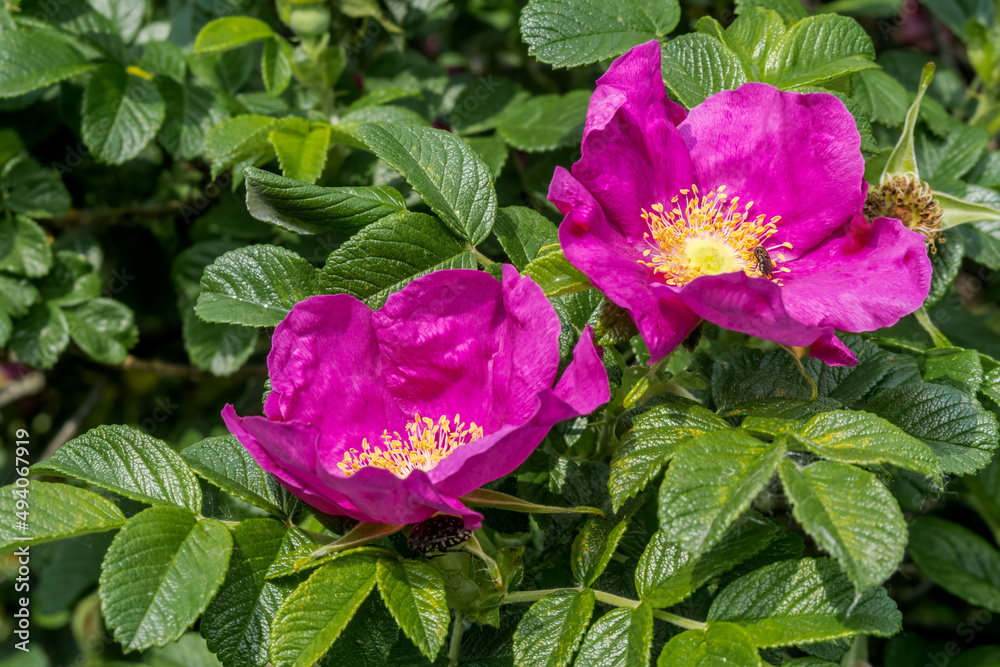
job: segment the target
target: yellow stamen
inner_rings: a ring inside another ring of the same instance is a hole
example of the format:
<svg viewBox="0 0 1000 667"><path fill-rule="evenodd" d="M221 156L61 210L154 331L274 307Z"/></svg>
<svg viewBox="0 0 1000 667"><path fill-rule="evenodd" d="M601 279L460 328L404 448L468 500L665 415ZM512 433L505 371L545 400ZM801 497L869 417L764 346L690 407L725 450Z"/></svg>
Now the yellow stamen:
<svg viewBox="0 0 1000 667"><path fill-rule="evenodd" d="M763 213L751 218L750 211L755 202L750 201L740 208L738 196L730 199L723 185L706 193L700 193L697 187L693 185L671 199L672 208L668 210L659 202L652 204L650 210L642 209L641 216L650 229L643 235L652 248L643 250L641 263L650 267L670 285L681 286L700 276L743 271L748 275L766 277L753 253L759 245L768 250L792 249L789 242L769 246L765 241L777 231L780 216L767 217ZM789 272L786 267L775 268L770 278L780 285L782 281L773 274ZM775 253L771 261L785 262L785 255Z"/></svg>
<svg viewBox="0 0 1000 667"><path fill-rule="evenodd" d="M343 461L337 465L347 477L364 467L374 467L387 469L400 478L404 478L417 469L428 471L456 449L483 437L483 429L472 422L467 427L456 413L452 421L442 415L436 423L431 418L421 417L418 412L405 428L403 437L397 431L390 435L388 430L383 430L381 447L371 445L366 437L361 444L362 451L352 448L344 453Z"/></svg>

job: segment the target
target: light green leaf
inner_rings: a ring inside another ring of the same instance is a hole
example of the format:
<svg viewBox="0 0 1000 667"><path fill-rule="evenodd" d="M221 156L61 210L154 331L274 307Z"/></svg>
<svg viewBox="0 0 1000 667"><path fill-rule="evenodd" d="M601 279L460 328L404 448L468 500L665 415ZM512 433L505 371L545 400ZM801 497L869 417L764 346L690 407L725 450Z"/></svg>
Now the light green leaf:
<svg viewBox="0 0 1000 667"><path fill-rule="evenodd" d="M515 664L536 667L565 667L569 665L589 623L595 602L594 592L589 589L578 590L562 590L548 595L532 605L521 619L513 635L514 657Z"/></svg>
<svg viewBox="0 0 1000 667"><path fill-rule="evenodd" d="M290 509L294 509L295 501L273 477L259 466L244 446L231 435L207 438L184 449L180 455L189 466L203 479L225 491L282 518L287 518Z"/></svg>
<svg viewBox="0 0 1000 667"><path fill-rule="evenodd" d="M974 532L957 524L934 517L919 517L911 523L909 551L914 561L928 577L948 591L974 605L985 607L995 612L1000 612L1000 554L995 547Z"/></svg>
<svg viewBox="0 0 1000 667"><path fill-rule="evenodd" d="M53 456L32 466L32 473L76 478L135 500L156 505L175 505L198 513L201 509L201 490L194 475L178 454L165 443L131 427L116 425L101 425L61 446Z"/></svg>
<svg viewBox="0 0 1000 667"><path fill-rule="evenodd" d="M574 579L585 586L591 586L604 571L619 545L628 527L633 514L640 506L638 504L623 516L590 517L575 538L572 546L571 563Z"/></svg>
<svg viewBox="0 0 1000 667"><path fill-rule="evenodd" d="M927 63L923 68L917 93L906 115L902 132L883 169L880 180L884 184L891 175L910 175L915 178L919 178L914 145L914 132L919 115L921 101L934 76L935 63Z"/></svg>
<svg viewBox="0 0 1000 667"><path fill-rule="evenodd" d="M269 140L274 147L282 170L286 177L313 184L320 176L326 163L327 155L330 143L330 125L323 123L312 123L299 119L288 119L289 123L270 131Z"/></svg>
<svg viewBox="0 0 1000 667"><path fill-rule="evenodd" d="M827 461L819 461L801 469L788 458L779 465L779 473L796 519L821 547L837 559L859 593L881 583L893 573L901 561L906 543L907 527L898 504L892 495L875 475L852 465Z"/></svg>
<svg viewBox="0 0 1000 667"><path fill-rule="evenodd" d="M35 222L27 217L17 216L0 221L0 269L33 278L44 276L53 265L53 253L45 231Z"/></svg>
<svg viewBox="0 0 1000 667"><path fill-rule="evenodd" d="M261 72L267 94L272 97L277 97L287 88L291 81L292 73L292 50L288 42L279 36L275 36L265 42L262 55Z"/></svg>
<svg viewBox="0 0 1000 667"><path fill-rule="evenodd" d="M408 108L391 104L385 104L359 108L351 110L334 123L331 134L333 141L364 150L369 149L360 134L360 127L367 123L395 123L412 124L429 127L430 123L418 113Z"/></svg>
<svg viewBox="0 0 1000 667"><path fill-rule="evenodd" d="M781 441L768 445L743 433L732 431L716 431L688 440L678 448L664 477L659 496L659 514L661 529L668 539L695 556L707 551L721 539L730 525L745 511L756 496L770 482L785 451Z"/></svg>
<svg viewBox="0 0 1000 667"><path fill-rule="evenodd" d="M954 387L933 383L911 383L880 393L865 408L898 426L907 433L922 440L940 460L942 472L949 474L969 474L987 466L998 443L997 419L993 414L985 410L974 398Z"/></svg>
<svg viewBox="0 0 1000 667"><path fill-rule="evenodd" d="M341 557L317 570L286 599L275 615L272 632L271 660L276 667L311 667L328 651L376 584L376 561L368 555L352 555Z"/></svg>
<svg viewBox="0 0 1000 667"><path fill-rule="evenodd" d="M729 424L701 406L677 402L671 402L653 408L635 418L629 430L620 436L620 444L611 461L608 485L615 512L629 498L634 496L659 474L663 467L680 445L692 438L711 432L730 429Z"/></svg>
<svg viewBox="0 0 1000 667"><path fill-rule="evenodd" d="M934 199L940 206L942 210L941 228L946 229L958 225L969 223L1000 220L1000 211L988 205L971 202L940 192L934 192Z"/></svg>
<svg viewBox="0 0 1000 667"><path fill-rule="evenodd" d="M331 231L352 232L380 219L406 210L405 202L398 191L388 186L337 187L333 188L315 186L254 168L249 168L244 172L247 190L247 208L254 218L300 234L313 234Z"/></svg>
<svg viewBox="0 0 1000 667"><path fill-rule="evenodd" d="M749 9L756 7L773 10L777 12L785 22L791 22L798 21L806 18L810 15L798 0L736 0L736 14L739 15Z"/></svg>
<svg viewBox="0 0 1000 667"><path fill-rule="evenodd" d="M760 552L774 540L778 533L778 526L756 515L752 514L735 523L719 543L698 559L672 542L662 530L653 535L638 562L635 574L637 591L641 599L658 608L669 607L688 598L702 586Z"/></svg>
<svg viewBox="0 0 1000 667"><path fill-rule="evenodd" d="M93 66L81 52L55 31L23 26L15 30L3 30L0 34L0 98L17 97L88 71Z"/></svg>
<svg viewBox="0 0 1000 667"><path fill-rule="evenodd" d="M287 530L281 523L268 519L248 519L233 528L234 549L229 570L221 587L205 611L200 628L210 648L226 667L263 667L268 664L272 622L277 610L296 585L293 580L268 581L264 577L278 553Z"/></svg>
<svg viewBox="0 0 1000 667"><path fill-rule="evenodd" d="M283 320L295 304L319 292L319 272L306 260L289 250L269 245L254 245L227 252L206 268L201 284L201 290L195 310L204 321L233 323L251 326L275 326Z"/></svg>
<svg viewBox="0 0 1000 667"><path fill-rule="evenodd" d="M487 237L493 225L497 206L491 171L478 155L462 139L451 133L431 128L393 123L365 123L359 131L366 144L380 158L400 173L429 206L457 234L475 245Z"/></svg>
<svg viewBox="0 0 1000 667"><path fill-rule="evenodd" d="M105 557L100 580L102 610L106 623L126 652L164 645L179 638L201 615L222 583L229 563L233 541L228 529L219 521L208 518L199 519L187 510L175 507L151 507L133 517L116 536Z"/></svg>
<svg viewBox="0 0 1000 667"><path fill-rule="evenodd" d="M530 0L521 15L520 25L522 38L529 46L529 54L556 67L573 67L592 63L618 56L636 45L664 36L673 30L680 18L680 7L674 0L658 3L641 0Z"/></svg>
<svg viewBox="0 0 1000 667"><path fill-rule="evenodd" d="M83 94L81 132L84 143L99 162L115 165L120 165L135 157L157 134L165 120L166 105L155 83L145 78L129 73L119 65L108 63L98 67L88 82Z"/></svg>
<svg viewBox="0 0 1000 667"><path fill-rule="evenodd" d="M540 256L528 263L522 273L530 277L541 286L547 297L554 297L590 289L591 285L587 277L569 263L561 249Z"/></svg>
<svg viewBox="0 0 1000 667"><path fill-rule="evenodd" d="M785 90L822 83L850 72L875 67L873 42L858 22L851 18L834 14L807 17L791 26L785 36L776 54L768 54L764 82L774 84Z"/></svg>
<svg viewBox="0 0 1000 667"><path fill-rule="evenodd" d="M549 246L558 245L558 234L556 226L546 218L532 209L518 206L510 206L499 209L493 231L510 260L519 270L523 270L533 260L537 258L542 248Z"/></svg>
<svg viewBox="0 0 1000 667"><path fill-rule="evenodd" d="M709 96L726 89L735 89L748 80L738 57L715 37L701 33L688 33L671 40L662 47L661 64L664 81L679 101L689 109L702 103Z"/></svg>
<svg viewBox="0 0 1000 667"><path fill-rule="evenodd" d="M159 141L172 156L179 159L192 159L201 155L205 152L206 137L215 125L221 123L224 117L220 111L215 108L215 94L207 88L188 82L181 84L169 79L158 81L166 106L166 118L158 134Z"/></svg>
<svg viewBox="0 0 1000 667"><path fill-rule="evenodd" d="M261 20L246 16L230 16L213 20L206 24L197 35L194 46L195 54L211 53L229 50L257 41L268 39L274 36L272 29Z"/></svg>
<svg viewBox="0 0 1000 667"><path fill-rule="evenodd" d="M876 587L868 590L858 598L854 586L832 559L803 559L778 562L754 571L729 584L714 600L708 612L708 623L722 621L737 624L744 628L758 647L773 647L812 643L863 634L880 637L892 636L901 630L901 615L883 587Z"/></svg>
<svg viewBox="0 0 1000 667"><path fill-rule="evenodd" d="M373 308L381 306L388 295L402 288L414 279L439 268L476 268L475 259L441 222L428 215L407 212L386 217L371 224L342 245L330 255L323 269L323 291L344 292L364 301Z"/></svg>
<svg viewBox="0 0 1000 667"><path fill-rule="evenodd" d="M652 607L645 603L635 608L617 608L607 613L595 622L585 636L578 655L574 663L575 667L630 667L649 664L652 649L653 631Z"/></svg>
<svg viewBox="0 0 1000 667"><path fill-rule="evenodd" d="M229 119L211 128L205 138L204 150L206 157L212 162L213 176L237 164L249 162L258 163L275 157L274 148L269 139L270 131L283 123L279 120L268 116L252 115L240 115Z"/></svg>
<svg viewBox="0 0 1000 667"><path fill-rule="evenodd" d="M90 357L105 364L116 365L122 363L128 355L128 351L138 342L138 330L132 310L119 301L103 298L94 298L77 307L65 310L70 335L73 341Z"/></svg>
<svg viewBox="0 0 1000 667"><path fill-rule="evenodd" d="M143 654L143 664L149 667L220 667L221 663L209 649L204 639L197 632L187 632L179 640L172 642L161 648L153 648ZM110 663L107 667L122 667L123 663Z"/></svg>
<svg viewBox="0 0 1000 667"><path fill-rule="evenodd" d="M8 345L22 363L43 368L51 368L69 343L69 333L67 320L63 312L58 306L45 303L40 303L32 306L25 318L18 320Z"/></svg>
<svg viewBox="0 0 1000 667"><path fill-rule="evenodd" d="M530 152L554 150L559 147L579 144L591 94L589 90L578 90L562 95L543 95L515 101L506 107L498 119L497 131L507 143L521 150Z"/></svg>
<svg viewBox="0 0 1000 667"><path fill-rule="evenodd" d="M664 648L657 662L657 667L726 667L730 665L739 665L743 667L761 667L762 663L751 636L741 626L729 623L720 622L709 624L705 630L687 630L673 637Z"/></svg>
<svg viewBox="0 0 1000 667"><path fill-rule="evenodd" d="M835 461L865 465L886 463L927 475L937 476L942 472L941 463L930 447L920 440L909 435L900 428L870 412L838 410L819 414L811 419L789 439L789 446L800 445L818 455Z"/></svg>
<svg viewBox="0 0 1000 667"><path fill-rule="evenodd" d="M29 546L55 540L115 529L125 523L125 517L116 506L104 498L84 489L68 485L29 480L26 488L13 484L0 488L0 553L7 553L20 546Z"/></svg>
<svg viewBox="0 0 1000 667"><path fill-rule="evenodd" d="M428 659L433 661L444 643L451 620L446 598L445 583L439 570L424 562L411 560L394 561L380 560L377 565L376 577L380 594L387 607L403 632Z"/></svg>
<svg viewBox="0 0 1000 667"><path fill-rule="evenodd" d="M525 513L540 514L555 514L580 513L603 517L604 513L599 509L593 507L583 506L567 507L543 505L526 501L511 495L485 488L481 488L459 497L462 502L471 507L485 507Z"/></svg>

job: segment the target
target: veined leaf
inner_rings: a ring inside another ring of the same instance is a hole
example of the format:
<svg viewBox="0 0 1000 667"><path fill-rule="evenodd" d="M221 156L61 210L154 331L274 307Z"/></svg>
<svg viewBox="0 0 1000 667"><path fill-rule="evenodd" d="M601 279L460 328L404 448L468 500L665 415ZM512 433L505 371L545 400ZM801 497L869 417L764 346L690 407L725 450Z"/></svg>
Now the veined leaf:
<svg viewBox="0 0 1000 667"><path fill-rule="evenodd" d="M14 484L0 488L0 553L7 553L20 546L31 546L45 542L115 529L125 523L125 518L120 510L108 500L84 489L64 484L57 484L30 480L25 488ZM25 505L18 505L22 499Z"/></svg>
<svg viewBox="0 0 1000 667"><path fill-rule="evenodd" d="M569 665L589 623L595 602L594 593L587 588L581 591L565 590L550 594L533 604L520 620L513 637L515 664L530 665L534 667L565 667Z"/></svg>
<svg viewBox="0 0 1000 667"><path fill-rule="evenodd" d="M530 262L537 258L542 248L558 244L558 234L556 226L546 218L532 209L516 206L499 208L493 231L510 260L522 272Z"/></svg>
<svg viewBox="0 0 1000 667"><path fill-rule="evenodd" d="M653 635L653 624L652 607L644 602L637 608L617 608L607 613L595 622L585 636L578 655L574 663L575 667L629 667L649 664L651 655Z"/></svg>
<svg viewBox="0 0 1000 667"><path fill-rule="evenodd" d="M271 38L274 34L271 28L261 20L246 16L229 16L216 19L206 24L199 33L195 41L194 50L197 54L219 52L236 48L253 42Z"/></svg>
<svg viewBox="0 0 1000 667"><path fill-rule="evenodd" d="M933 581L955 595L975 605L985 607L995 612L1000 612L1000 554L995 547L974 532L957 524L934 517L919 517L911 525L911 538L908 549L914 561Z"/></svg>
<svg viewBox="0 0 1000 667"><path fill-rule="evenodd" d="M14 30L8 29L0 33L0 98L17 97L90 70L93 66L84 55L54 31L37 29L33 27L24 26Z"/></svg>
<svg viewBox="0 0 1000 667"><path fill-rule="evenodd" d="M155 83L143 77L132 75L119 65L109 63L100 66L92 75L84 91L81 132L84 142L98 161L114 165L122 164L136 156L157 134L164 122L166 113L165 103Z"/></svg>
<svg viewBox="0 0 1000 667"><path fill-rule="evenodd" d="M407 560L400 561L380 560L377 565L376 576L381 597L404 633L428 659L433 661L444 643L451 620L446 598L445 583L439 570L421 561Z"/></svg>
<svg viewBox="0 0 1000 667"><path fill-rule="evenodd" d="M523 274L529 276L540 285L547 296L554 297L581 291L591 288L591 284L585 275L570 264L561 249L540 256L528 263L523 270Z"/></svg>
<svg viewBox="0 0 1000 667"><path fill-rule="evenodd" d="M529 152L554 150L562 146L579 144L590 98L590 90L578 90L562 95L543 95L516 101L507 106L498 119L497 131L507 143L516 148Z"/></svg>
<svg viewBox="0 0 1000 667"><path fill-rule="evenodd" d="M272 130L268 137L275 150L283 173L286 177L312 184L319 178L326 162L330 141L330 125L323 123L312 123L299 119L290 119L287 123Z"/></svg>
<svg viewBox="0 0 1000 667"><path fill-rule="evenodd" d="M664 648L657 662L657 667L704 666L740 665L742 667L759 667L763 664L754 644L753 638L741 626L731 623L718 622L709 624L705 630L687 630L673 637Z"/></svg>

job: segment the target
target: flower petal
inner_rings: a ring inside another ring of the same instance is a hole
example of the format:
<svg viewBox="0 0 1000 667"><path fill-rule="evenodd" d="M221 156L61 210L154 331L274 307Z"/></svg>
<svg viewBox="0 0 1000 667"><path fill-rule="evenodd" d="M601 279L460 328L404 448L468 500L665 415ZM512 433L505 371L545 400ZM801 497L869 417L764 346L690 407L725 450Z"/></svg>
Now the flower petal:
<svg viewBox="0 0 1000 667"><path fill-rule="evenodd" d="M371 321L372 312L366 305L348 294L311 297L297 304L274 332L268 364L273 390L265 405L265 412L271 419L296 420L313 425L323 434L324 446L341 451L346 447L358 446L363 438L375 439L386 429L402 429L406 420L387 392L381 377L378 344Z"/></svg>
<svg viewBox="0 0 1000 667"><path fill-rule="evenodd" d="M653 40L635 47L615 61L600 79L591 100L584 132L581 158L572 168L573 176L588 189L604 210L610 221L633 243L641 244L645 225L641 218L641 210L659 201L666 201L675 191L693 184L693 172L687 150L676 125L678 105L667 98L661 72L660 44Z"/></svg>
<svg viewBox="0 0 1000 667"><path fill-rule="evenodd" d="M403 410L434 419L458 413L466 424L474 421L489 432L512 420L524 420L530 415L534 394L551 386L559 367L557 340L560 328L558 317L537 284L526 278L522 279L512 267L505 272L503 284L485 272L466 270L437 271L412 282L407 288L390 296L383 308L374 315L373 322L385 362L383 373L387 387Z"/></svg>
<svg viewBox="0 0 1000 667"><path fill-rule="evenodd" d="M459 497L513 471L528 458L555 423L579 416L589 414L610 399L610 389L600 355L593 343L593 333L588 325L575 347L573 359L554 389L543 392L535 402L536 410L526 423L518 425L511 424L474 442L459 448L430 471L429 475L438 490L447 495Z"/></svg>
<svg viewBox="0 0 1000 667"><path fill-rule="evenodd" d="M832 238L798 259L785 264L791 270L784 279L783 298L786 307L799 321L820 326L829 326L852 332L870 331L893 325L902 317L918 309L928 294L932 271L923 236L908 229L897 219L876 218L870 226L859 215L846 234Z"/></svg>
<svg viewBox="0 0 1000 667"><path fill-rule="evenodd" d="M699 187L708 190L724 186L730 197L739 196L742 203L753 202L752 215L781 216L777 232L767 241L770 246L790 241L794 248L784 253L790 257L801 255L852 218L864 196L861 190L864 162L860 149L860 137L853 118L838 98L831 94L786 92L762 83L746 83L736 90L717 93L692 110L679 128L694 163Z"/></svg>
<svg viewBox="0 0 1000 667"><path fill-rule="evenodd" d="M699 318L669 291L653 292L661 285L650 267L640 263L642 255L608 220L595 198L568 172L560 167L555 171L548 196L567 217L559 229L560 243L568 260L581 271L615 303L630 312L650 350L652 363L669 354L697 324Z"/></svg>

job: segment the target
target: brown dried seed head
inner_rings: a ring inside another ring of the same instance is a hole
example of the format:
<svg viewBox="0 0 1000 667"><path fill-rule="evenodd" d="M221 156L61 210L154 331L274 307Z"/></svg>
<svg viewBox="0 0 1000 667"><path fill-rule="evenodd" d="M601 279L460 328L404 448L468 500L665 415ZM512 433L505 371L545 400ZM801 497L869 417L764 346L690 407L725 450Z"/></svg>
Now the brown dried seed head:
<svg viewBox="0 0 1000 667"><path fill-rule="evenodd" d="M891 175L887 182L869 190L864 209L864 215L869 220L879 217L887 217L899 219L907 227L924 235L932 252L936 252L936 244L941 234L940 229L942 210L934 198L930 186L920 179L905 175Z"/></svg>

